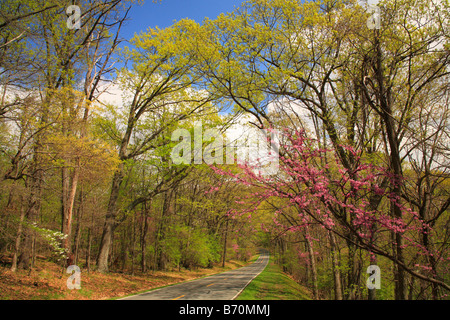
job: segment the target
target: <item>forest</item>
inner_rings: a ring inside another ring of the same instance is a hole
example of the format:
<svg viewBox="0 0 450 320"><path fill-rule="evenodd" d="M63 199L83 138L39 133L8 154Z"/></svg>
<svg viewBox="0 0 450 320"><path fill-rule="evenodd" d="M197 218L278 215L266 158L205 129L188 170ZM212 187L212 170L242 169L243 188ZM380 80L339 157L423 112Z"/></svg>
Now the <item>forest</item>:
<svg viewBox="0 0 450 320"><path fill-rule="evenodd" d="M130 39L124 39L121 32L130 17L130 7L141 5L141 0L6 0L0 2L0 265L9 271L32 270L42 258L63 267L76 264L84 272L146 274L160 270L187 270L223 265L230 259L248 261L261 248L269 248L273 260L296 281L309 289L316 300L449 300L450 288L450 2L446 0L380 0L376 6L354 0L248 0L232 12L199 21L183 19L166 28L146 28ZM368 266L379 266L381 281L379 288L367 288ZM257 133L256 141L247 132Z"/></svg>

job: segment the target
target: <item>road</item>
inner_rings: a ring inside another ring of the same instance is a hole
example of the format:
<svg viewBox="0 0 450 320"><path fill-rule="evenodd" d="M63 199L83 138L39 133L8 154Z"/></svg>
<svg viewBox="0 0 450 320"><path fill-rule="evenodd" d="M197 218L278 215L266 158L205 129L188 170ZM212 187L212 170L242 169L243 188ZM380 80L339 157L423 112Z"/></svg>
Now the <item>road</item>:
<svg viewBox="0 0 450 320"><path fill-rule="evenodd" d="M266 252L262 252L256 261L249 265L238 269L233 270L191 281L158 289L137 295L127 297L119 300L231 300L235 299L250 282L258 275L262 272L268 263L270 255Z"/></svg>

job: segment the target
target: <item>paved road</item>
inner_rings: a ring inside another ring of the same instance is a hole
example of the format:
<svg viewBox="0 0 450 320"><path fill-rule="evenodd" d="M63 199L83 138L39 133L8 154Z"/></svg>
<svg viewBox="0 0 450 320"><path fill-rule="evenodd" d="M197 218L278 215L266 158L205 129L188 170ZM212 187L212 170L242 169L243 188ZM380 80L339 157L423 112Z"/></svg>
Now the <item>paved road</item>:
<svg viewBox="0 0 450 320"><path fill-rule="evenodd" d="M269 259L269 254L264 251L255 262L248 266L199 279L147 292L142 294L127 297L120 300L232 300L237 297L246 286L258 275L262 272L268 263Z"/></svg>

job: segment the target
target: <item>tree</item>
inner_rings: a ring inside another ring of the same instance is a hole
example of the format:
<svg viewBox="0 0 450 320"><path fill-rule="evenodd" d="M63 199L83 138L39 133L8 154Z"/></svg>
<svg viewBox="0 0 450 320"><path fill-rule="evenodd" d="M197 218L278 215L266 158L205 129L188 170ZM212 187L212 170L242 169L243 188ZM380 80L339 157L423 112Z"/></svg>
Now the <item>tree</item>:
<svg viewBox="0 0 450 320"><path fill-rule="evenodd" d="M280 159L280 169L283 174L276 176L267 176L256 174L253 168L249 166L242 166L243 173L237 174L217 168L215 172L234 178L236 182L261 188L253 195L260 201L266 201L275 198L286 199L285 204L277 213L282 214L284 210L292 206L297 210L298 218L290 221L291 225L283 228L307 229L309 225L316 224L361 248L371 253L386 257L402 267L406 271L412 275L440 286L448 290L449 286L444 282L416 271L390 252L389 247L382 242L376 240L386 231L392 232L396 235L400 234L409 248L417 248L417 241L411 237L417 232L429 227L424 222L420 220L418 214L400 203L398 197L387 188L380 187L379 182L383 181L386 176L391 179L389 170L366 163L353 152L358 165L353 172L348 172L343 166L331 167L338 157L334 150L334 158L328 164L326 168L317 167L318 160L327 151L314 148L303 132L296 132L292 134L287 133L290 142L281 146L284 155ZM373 192L382 196L390 203L383 208L373 209L368 200ZM402 213L401 218L394 217L389 213L393 205L398 207ZM430 252L419 246L420 254L441 256L442 252ZM347 237L350 233L354 237Z"/></svg>
<svg viewBox="0 0 450 320"><path fill-rule="evenodd" d="M448 76L448 40L445 34L446 26L443 22L446 15L445 4L415 3L403 0L401 8L396 1L381 4L383 21L381 29L373 31L367 29L367 13L355 3L336 1L316 1L300 4L296 1L259 1L255 0L227 16L223 15L214 21L207 21L205 28L209 32L207 40L218 51L204 59L205 70L203 74L212 92L234 102L238 108L254 116L258 125L263 126L270 122L275 128L284 122L299 126L298 118L305 120L305 110L312 115L315 134L322 146L329 145L337 152L337 158L350 176L358 167L357 155L349 150L357 150L358 156L371 157L373 162L382 162L398 180L386 178L380 185L391 189L398 199L402 198L401 182L404 177L404 163L401 155L405 141L405 133L412 130L412 115L417 102L425 96L432 97L432 88L442 87L441 81ZM411 263L406 260L402 233L392 233L393 239L392 255L396 269L396 299L406 299L406 274L405 265ZM382 205L384 198L373 192L368 200L373 211ZM402 205L391 205L391 216L400 220ZM358 240L355 234L346 234L349 246L354 246ZM279 115L271 114L275 108ZM424 18L428 24L422 24Z"/></svg>
<svg viewBox="0 0 450 320"><path fill-rule="evenodd" d="M106 217L98 260L98 270L102 272L108 272L108 257L112 242L112 236L117 225L118 203L119 192L124 179L124 169L125 161L133 159L151 150L169 143L170 141L160 138L179 122L205 110L208 106L209 97L201 92L196 92L194 87L196 79L190 72L193 63L192 54L192 45L188 36L190 28L195 28L193 22L187 20L180 22L165 30L150 30L137 36L131 41L135 48L125 52L126 62L132 64L132 70L123 70L119 78L125 92L130 93L130 98L126 105L125 117L125 127L119 138L119 158L122 162L113 178L110 197ZM152 193L140 201L149 200L154 193Z"/></svg>
<svg viewBox="0 0 450 320"><path fill-rule="evenodd" d="M45 161L42 156L45 152L43 145L51 140L51 144L60 143L59 149L64 149L69 142L76 140L85 141L88 135L86 126L92 102L98 97L97 88L105 73L109 71L109 60L118 43L118 31L126 15L126 10L119 7L120 1L108 1L101 4L87 1L79 3L85 13L81 29L71 29L67 27L65 16L65 3L51 4L36 11L38 4L27 4L21 7L12 1L5 5L21 14L12 19L7 18L4 27L12 28L13 22L18 23L30 23L33 27L26 37L17 39L2 50L15 51L21 59L7 65L4 69L4 98L12 93L16 95L13 102L8 102L2 110L20 120L23 131L15 153L11 160L11 167L6 173L5 178L17 180L27 177L27 184L30 189L29 208L26 212L26 220L31 223L36 220L40 210L40 196L45 179L44 170ZM64 248L70 253L72 215L80 169L80 159L72 172L69 167L61 165L62 181L62 219L61 226L62 232L68 235L64 241ZM25 229L28 233L20 262L24 267L29 268L28 257L31 253L32 231ZM109 31L113 31L118 25L116 36L109 45L110 38ZM87 58L93 58L94 63L87 63L88 68L81 67ZM122 10L124 10L125 16L111 23ZM67 154L59 153L60 160L68 162ZM84 80L83 91L79 91L79 82ZM12 106L24 106L15 110L8 110ZM27 154L31 149L33 161ZM54 138L54 134L59 135L59 140ZM85 70L86 76L82 80L82 75ZM21 232L18 232L17 238L21 238ZM24 77L18 78L15 73ZM59 126L60 132L54 129Z"/></svg>

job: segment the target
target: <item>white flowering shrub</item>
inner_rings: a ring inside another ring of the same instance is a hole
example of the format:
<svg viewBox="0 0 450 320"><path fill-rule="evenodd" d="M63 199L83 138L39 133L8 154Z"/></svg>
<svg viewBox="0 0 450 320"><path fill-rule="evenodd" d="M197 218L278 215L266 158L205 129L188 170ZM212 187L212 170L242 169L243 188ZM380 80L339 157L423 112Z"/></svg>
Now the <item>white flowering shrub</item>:
<svg viewBox="0 0 450 320"><path fill-rule="evenodd" d="M62 259L67 259L67 250L61 247L62 240L66 239L68 235L61 232L39 227L35 221L27 225L39 234L50 246L53 252L56 256L58 261Z"/></svg>

